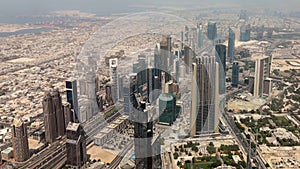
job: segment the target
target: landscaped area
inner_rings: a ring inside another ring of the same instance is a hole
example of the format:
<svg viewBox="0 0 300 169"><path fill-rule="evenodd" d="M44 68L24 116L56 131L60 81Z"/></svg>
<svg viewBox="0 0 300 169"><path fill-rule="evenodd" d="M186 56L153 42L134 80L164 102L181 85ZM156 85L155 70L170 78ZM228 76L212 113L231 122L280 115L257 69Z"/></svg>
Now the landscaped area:
<svg viewBox="0 0 300 169"><path fill-rule="evenodd" d="M222 165L233 166L237 168L237 169L242 168L246 166L243 156L240 150L238 145L225 145L221 144L220 147L216 147L212 141L208 145L204 146L199 144L200 143L187 142L186 144L175 146L174 149L175 150L173 154L174 159L177 160L177 165L179 168L192 169L200 168L207 169L214 168ZM188 159L184 158L186 157L190 157Z"/></svg>

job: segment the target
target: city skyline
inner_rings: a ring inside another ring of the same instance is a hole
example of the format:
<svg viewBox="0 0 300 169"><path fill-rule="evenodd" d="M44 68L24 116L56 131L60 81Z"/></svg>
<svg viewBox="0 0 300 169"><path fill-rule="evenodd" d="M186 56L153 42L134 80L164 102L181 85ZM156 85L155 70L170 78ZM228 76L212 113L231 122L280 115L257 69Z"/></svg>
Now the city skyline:
<svg viewBox="0 0 300 169"><path fill-rule="evenodd" d="M178 169L183 168L231 168L235 169L252 168L272 169L279 168L300 168L300 61L300 26L299 13L292 11L292 7L282 10L285 6L298 5L295 0L280 6L279 1L249 2L230 0L225 3L218 0L199 2L195 0L181 1L126 1L115 0L108 2L83 2L66 0L51 3L47 6L34 0L19 3L20 6L10 10L17 2L3 2L7 9L0 11L0 68L0 106L0 168L63 168L91 169L96 168Z"/></svg>

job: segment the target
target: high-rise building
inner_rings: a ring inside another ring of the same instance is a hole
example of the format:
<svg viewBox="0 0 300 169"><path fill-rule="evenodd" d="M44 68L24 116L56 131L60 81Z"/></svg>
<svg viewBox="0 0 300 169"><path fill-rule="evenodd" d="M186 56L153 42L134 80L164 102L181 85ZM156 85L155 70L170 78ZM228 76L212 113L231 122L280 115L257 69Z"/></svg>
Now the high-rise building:
<svg viewBox="0 0 300 169"><path fill-rule="evenodd" d="M67 101L71 106L71 110L72 108L75 113L75 117L74 117L77 121L78 119L78 115L79 111L78 107L78 103L77 86L77 81L75 79L71 79L66 81L66 87Z"/></svg>
<svg viewBox="0 0 300 169"><path fill-rule="evenodd" d="M119 99L123 99L123 93L124 95L123 90L123 86L124 76L119 76L118 79L118 92L119 96L118 97Z"/></svg>
<svg viewBox="0 0 300 169"><path fill-rule="evenodd" d="M58 90L55 90L51 93L47 93L43 100L44 123L45 125L45 137L47 142L50 143L54 142L57 137L59 136L63 136L65 133L65 118L62 103L61 97Z"/></svg>
<svg viewBox="0 0 300 169"><path fill-rule="evenodd" d="M234 62L232 68L232 87L238 87L239 79L239 66L238 62Z"/></svg>
<svg viewBox="0 0 300 169"><path fill-rule="evenodd" d="M216 50L216 61L218 62L219 68L219 94L225 94L226 88L226 83L225 85L226 77L226 46L221 44L217 44L215 48Z"/></svg>
<svg viewBox="0 0 300 169"><path fill-rule="evenodd" d="M248 21L249 18L247 10L241 10L240 12L239 19L241 20Z"/></svg>
<svg viewBox="0 0 300 169"><path fill-rule="evenodd" d="M164 124L171 125L172 125L174 121L175 121L177 116L176 105L176 96L172 94L166 93L164 93L159 96L159 122Z"/></svg>
<svg viewBox="0 0 300 169"><path fill-rule="evenodd" d="M179 69L180 63L180 59L178 58L177 57L174 61L174 77L176 82L179 82L179 76L180 70Z"/></svg>
<svg viewBox="0 0 300 169"><path fill-rule="evenodd" d="M71 109L71 104L67 103L64 103L63 105L63 109L65 121L65 125L66 127L69 123L70 122L75 122L77 121L75 113L73 109Z"/></svg>
<svg viewBox="0 0 300 169"><path fill-rule="evenodd" d="M248 81L248 89L249 93L255 94L254 93L254 81L255 81L253 76L250 76L248 79L249 83Z"/></svg>
<svg viewBox="0 0 300 169"><path fill-rule="evenodd" d="M112 97L113 103L116 103L118 100L119 93L118 84L119 86L118 82L119 78L118 80L118 73L117 69L118 63L118 59L116 58L114 59L110 59L109 62L110 73L111 83L111 87Z"/></svg>
<svg viewBox="0 0 300 169"><path fill-rule="evenodd" d="M206 133L213 133L218 131L219 117L219 66L216 61L215 56L210 56L206 53L196 59L196 62L192 64L193 73L192 78L193 76L192 83L192 107L190 119L190 135L193 136Z"/></svg>
<svg viewBox="0 0 300 169"><path fill-rule="evenodd" d="M137 102L134 96L134 95L137 91L137 75L136 73L132 73L128 75L130 76L124 78L124 84L123 88L124 96L124 113L128 115L129 115L130 119L132 119L133 112L135 108L136 106L137 108Z"/></svg>
<svg viewBox="0 0 300 169"><path fill-rule="evenodd" d="M193 59L193 52L191 48L187 46L185 46L184 49L184 62L186 66L186 71L189 72L190 70L191 65L192 65L194 57Z"/></svg>
<svg viewBox="0 0 300 169"><path fill-rule="evenodd" d="M109 105L112 105L113 103L112 94L112 90L111 83L107 83L105 86L105 94L106 98L105 96L106 103Z"/></svg>
<svg viewBox="0 0 300 169"><path fill-rule="evenodd" d="M27 128L23 121L18 117L16 118L15 118L12 124L12 142L14 158L17 162L23 162L29 159L30 157L30 153L29 149L27 132Z"/></svg>
<svg viewBox="0 0 300 169"><path fill-rule="evenodd" d="M245 24L247 25L242 25L240 28L240 41L245 42L250 41L251 32L251 28L250 24Z"/></svg>
<svg viewBox="0 0 300 169"><path fill-rule="evenodd" d="M229 29L228 47L228 55L229 61L231 64L234 60L235 56L235 35L234 31L230 28Z"/></svg>
<svg viewBox="0 0 300 169"><path fill-rule="evenodd" d="M267 31L267 36L266 34L267 38L272 38L273 32L273 28L268 28Z"/></svg>
<svg viewBox="0 0 300 169"><path fill-rule="evenodd" d="M172 37L168 36L161 41L161 42L156 45L154 53L154 67L156 70L156 71L155 75L159 76L159 79L161 79L161 71L168 71L169 69L168 70L170 60L172 60L174 59L171 53L171 38ZM173 64L172 62L171 64ZM137 73L136 71L135 73Z"/></svg>
<svg viewBox="0 0 300 169"><path fill-rule="evenodd" d="M153 116L155 111L154 107L150 106L146 106L148 105L144 102L141 102L139 107L137 111L134 112L134 142L135 160L136 168L139 169L157 169L161 168L160 147L160 138L159 134L155 135L154 133L153 126Z"/></svg>
<svg viewBox="0 0 300 169"><path fill-rule="evenodd" d="M70 122L67 127L67 137L66 144L67 160L66 165L78 169L82 168L82 166L86 163L87 159L86 144L86 140L83 128L82 127L79 123L72 123Z"/></svg>
<svg viewBox="0 0 300 169"><path fill-rule="evenodd" d="M185 44L188 44L189 42L189 27L187 25L184 27L185 33L184 32L185 37Z"/></svg>
<svg viewBox="0 0 300 169"><path fill-rule="evenodd" d="M263 38L265 29L263 25L261 26L256 28L256 38L257 40L261 40Z"/></svg>
<svg viewBox="0 0 300 169"><path fill-rule="evenodd" d="M266 78L263 83L264 83L263 86L263 95L268 96L271 94L272 90L272 79L268 78Z"/></svg>
<svg viewBox="0 0 300 169"><path fill-rule="evenodd" d="M256 57L255 64L255 70L254 87L254 96L257 97L261 97L263 93L263 84L265 79L269 77L270 73L271 56L264 56L262 57Z"/></svg>
<svg viewBox="0 0 300 169"><path fill-rule="evenodd" d="M84 76L80 77L79 82L80 94L78 100L78 105L79 109L78 114L78 120L81 124L89 120L95 115L97 114L99 109L98 106L96 93L97 89L96 84L96 76L94 63L91 63L93 59L89 59L89 64L91 64L91 66L86 69L90 69Z"/></svg>
<svg viewBox="0 0 300 169"><path fill-rule="evenodd" d="M54 90L52 93L53 104L54 108L56 121L57 131L58 136L62 136L65 135L66 130L64 114L63 110L62 99L58 90Z"/></svg>
<svg viewBox="0 0 300 169"><path fill-rule="evenodd" d="M198 24L197 29L197 46L198 48L202 48L204 44L204 37L203 30L201 29L203 29L201 24Z"/></svg>
<svg viewBox="0 0 300 169"><path fill-rule="evenodd" d="M213 40L214 41L217 37L217 27L215 22L209 22L207 26L207 36L209 40Z"/></svg>

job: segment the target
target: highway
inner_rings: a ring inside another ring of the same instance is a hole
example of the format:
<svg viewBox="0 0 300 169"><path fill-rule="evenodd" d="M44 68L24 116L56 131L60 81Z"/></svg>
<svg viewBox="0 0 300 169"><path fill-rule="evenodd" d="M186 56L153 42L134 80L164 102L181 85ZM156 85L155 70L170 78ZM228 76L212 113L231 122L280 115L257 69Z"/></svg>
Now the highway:
<svg viewBox="0 0 300 169"><path fill-rule="evenodd" d="M231 118L227 112L224 114L224 118L226 121L227 122L232 134L236 137L236 139L242 147L244 151L244 152L246 155L249 151L249 144L246 139L241 133L240 131L236 126L234 120L233 121L232 116ZM259 164L262 169L266 169L265 165L261 157L256 155L255 150L252 150L251 153L252 157L254 157L259 163Z"/></svg>
<svg viewBox="0 0 300 169"><path fill-rule="evenodd" d="M52 166L57 166L57 164L62 163L64 164L66 162L66 158L65 159L61 157L66 157L66 145L65 146L66 139L64 136L62 139L55 142L50 145L38 153L33 155L30 159L26 161L26 163L19 169L46 169ZM60 161L56 160L58 159L62 160Z"/></svg>
<svg viewBox="0 0 300 169"><path fill-rule="evenodd" d="M116 169L119 165L122 160L129 151L129 150L133 148L133 142L130 142L125 149L123 149L111 163L109 167L109 169Z"/></svg>
<svg viewBox="0 0 300 169"><path fill-rule="evenodd" d="M227 123L231 132L242 147L243 150L246 155L249 151L249 144L245 137L244 136L237 127L234 121L234 120L226 110L223 116ZM262 169L266 169L265 165L263 161L260 156L256 155L255 149L254 151L253 149L251 152L252 157L254 157L259 164ZM226 99L229 99L233 97L236 93L246 89L246 87L242 87L241 89L235 90L228 93L226 93Z"/></svg>
<svg viewBox="0 0 300 169"><path fill-rule="evenodd" d="M38 153L33 155L30 159L23 163L22 167L19 168L22 169L38 169L59 168L63 166L64 166L67 159L66 154L66 136L65 136L58 140L47 147ZM87 144L89 144L93 139L94 135L95 135L103 128L109 123L121 115L122 114L118 112L109 117L105 120L103 116L99 114L92 120L83 125L86 132L87 138ZM110 109L106 110L109 111Z"/></svg>

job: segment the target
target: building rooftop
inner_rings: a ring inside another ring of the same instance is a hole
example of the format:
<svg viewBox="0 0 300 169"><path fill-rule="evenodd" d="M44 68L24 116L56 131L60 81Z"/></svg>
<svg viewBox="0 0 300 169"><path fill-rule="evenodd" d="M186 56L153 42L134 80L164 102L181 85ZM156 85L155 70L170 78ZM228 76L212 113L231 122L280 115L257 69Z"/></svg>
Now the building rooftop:
<svg viewBox="0 0 300 169"><path fill-rule="evenodd" d="M73 131L77 131L79 127L80 124L79 123L75 123L69 122L68 127L67 125L67 130Z"/></svg>
<svg viewBox="0 0 300 169"><path fill-rule="evenodd" d="M172 101L173 100L173 96L172 95L167 93L164 93L160 95L159 98L160 100L165 101Z"/></svg>
<svg viewBox="0 0 300 169"><path fill-rule="evenodd" d="M14 127L18 127L22 126L23 122L21 119L22 118L16 117L14 120L12 125L16 126Z"/></svg>

